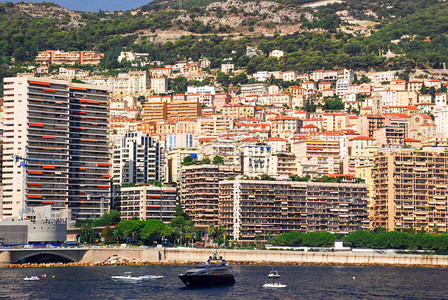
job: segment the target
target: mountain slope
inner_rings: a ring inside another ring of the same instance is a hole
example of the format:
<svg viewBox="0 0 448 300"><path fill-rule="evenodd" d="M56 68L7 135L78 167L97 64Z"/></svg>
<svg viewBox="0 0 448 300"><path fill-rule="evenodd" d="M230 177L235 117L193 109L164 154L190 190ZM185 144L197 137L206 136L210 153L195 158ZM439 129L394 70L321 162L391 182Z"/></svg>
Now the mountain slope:
<svg viewBox="0 0 448 300"><path fill-rule="evenodd" d="M316 8L307 8L299 5L311 1L297 0L243 1L239 0L216 1L208 0L189 0L182 2L174 1L161 0L151 3L136 10L119 13L86 13L72 12L55 5L23 3L19 4L0 4L0 55L3 62L12 65L11 58L20 63L32 60L38 51L49 49L74 50L98 50L106 53L103 66L108 68L125 67L116 64L116 57L122 48L150 53L150 60L161 60L169 63L177 59L207 57L211 58L213 66L218 66L224 58L231 58L239 66L255 71L260 69L275 70L347 67L358 69L376 68L381 69L394 68L439 67L442 62L448 61L446 53L448 24L448 4L437 0L350 0ZM345 27L366 21L375 24L370 30L378 30L371 36L356 36L338 31ZM266 54L252 59L245 56L245 46L258 46ZM273 49L285 50L284 58L277 60L265 56ZM387 48L400 55L387 59L378 55ZM412 39L401 39L406 34L411 35ZM2 67L0 73L5 74L7 68ZM391 43L395 39L401 40L397 43Z"/></svg>

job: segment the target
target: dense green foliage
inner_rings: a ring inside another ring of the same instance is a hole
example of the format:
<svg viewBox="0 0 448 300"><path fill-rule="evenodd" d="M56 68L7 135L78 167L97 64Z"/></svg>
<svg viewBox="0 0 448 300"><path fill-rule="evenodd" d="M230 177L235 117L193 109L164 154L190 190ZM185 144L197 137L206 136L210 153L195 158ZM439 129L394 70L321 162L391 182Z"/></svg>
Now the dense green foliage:
<svg viewBox="0 0 448 300"><path fill-rule="evenodd" d="M440 0L367 0L360 1L358 0L346 0L340 3L336 3L329 5L323 9L328 13L333 13L340 10L348 10L350 14L362 19L373 19L366 14L367 9L377 14L379 19L393 20L397 18L401 18L414 13L420 10L431 7L441 2Z"/></svg>
<svg viewBox="0 0 448 300"><path fill-rule="evenodd" d="M80 229L77 238L80 243L87 244L91 244L99 241L99 234L95 232L93 228L91 223L85 223Z"/></svg>
<svg viewBox="0 0 448 300"><path fill-rule="evenodd" d="M171 20L178 14L172 11L166 12L165 11L152 13L144 16L132 16L128 13L118 16L108 16L101 14L84 13L79 23L85 24L78 28L71 28L65 25L70 21L67 19L59 20L52 18L34 18L28 17L12 18L4 12L0 12L0 52L2 57L7 56L12 56L18 61L32 60L38 51L50 49L59 49L68 51L75 50L89 50L96 49L103 52L116 48L124 47L133 42L136 37L132 35L124 35L133 33L138 30L147 29L154 30L158 28L165 29L170 28L172 24Z"/></svg>
<svg viewBox="0 0 448 300"><path fill-rule="evenodd" d="M344 237L344 241L351 242L354 248L392 249L425 250L434 250L438 252L448 251L448 234L439 234L420 232L419 233L411 232L386 231L382 230L372 231L358 230ZM332 234L324 232L304 233L294 231L277 236L270 241L272 244L282 246L300 246L323 247L330 247L334 245L334 239L342 238L340 234Z"/></svg>
<svg viewBox="0 0 448 300"><path fill-rule="evenodd" d="M379 40L382 45L392 40L399 39L404 35L408 35L412 38L403 39L396 45L390 45L390 48L398 53L402 53L406 54L406 58L416 63L413 66L411 63L410 67L428 67L441 68L441 63L447 61L447 55L446 48L448 45L448 40L446 33L448 30L448 4L445 3L422 10L401 19L394 23L387 26L372 37Z"/></svg>
<svg viewBox="0 0 448 300"><path fill-rule="evenodd" d="M85 225L86 224L88 224L94 227L100 227L108 225L111 226L117 224L120 220L120 213L116 210L113 209L108 212L104 213L102 217L98 219L94 220L90 219L84 220L79 220L75 222L75 227L79 228Z"/></svg>
<svg viewBox="0 0 448 300"><path fill-rule="evenodd" d="M302 233L297 231L291 231L291 232L279 235L271 240L270 243L274 245L285 246L298 246L321 247L332 247L334 244L334 240L340 237L340 235L323 232Z"/></svg>
<svg viewBox="0 0 448 300"><path fill-rule="evenodd" d="M385 249L389 248L394 249L406 249L417 250L421 249L428 250L435 250L444 251L448 250L448 235L444 234L416 233L410 232L412 233L393 231L386 232L382 231L377 232L363 231L356 231L346 237L346 241L352 242L354 247L363 248L368 248Z"/></svg>
<svg viewBox="0 0 448 300"><path fill-rule="evenodd" d="M187 242L189 243L193 242L196 236L201 236L195 232L193 224L185 213L179 204L176 208L176 217L172 219L168 225L165 225L162 221L155 219L149 219L145 221L139 220L126 220L119 222L112 232L114 239L119 242L123 242L135 244L154 245L154 243L159 243L168 242L174 244Z"/></svg>
<svg viewBox="0 0 448 300"><path fill-rule="evenodd" d="M198 14L198 7L209 4L213 0L189 0L182 3L182 8L192 10L188 13L193 21L185 23L175 18L182 12L174 10L156 10L172 5L177 9L175 3L168 1L154 2L142 8L150 13L133 15L129 12L111 14L99 13L82 13L80 19L74 20L66 13L60 17L33 17L16 9L13 4L0 4L0 80L5 76L12 76L22 70L12 62L11 58L20 63L31 61L40 50L98 50L105 53L101 66L114 70L120 67L131 68L127 63L119 64L116 59L122 49L132 50L149 54L148 59L171 64L180 59L191 59L196 61L204 57L210 58L212 68L217 68L228 58L239 68L245 68L248 75L257 71L292 70L307 72L317 69L349 68L355 70L384 70L389 69L440 68L442 63L448 61L448 54L445 50L448 45L446 33L448 29L448 3L435 0L368 0L364 1L350 0L314 9L299 8L306 0L277 0L279 7L291 6L314 15L313 22L303 18L290 22L300 24L304 28L324 28L330 32L320 34L308 32L284 36L275 35L269 37L258 34L247 36L224 36L210 33L232 32L230 27L222 26L217 28L203 23L193 16ZM356 37L335 31L343 22L334 12L345 9L357 18L381 22L376 27L381 29L369 37ZM143 30L153 32L158 29L165 29L182 28L202 35L182 37L175 41L159 43L137 33ZM243 73L235 77L219 73L217 81L223 85L247 83L247 75ZM187 84L198 85L211 83L190 82L181 78L171 82L175 92L184 92ZM263 54L251 58L246 55L246 46L256 46ZM274 49L284 50L285 55L279 59L267 55ZM387 59L379 54L389 49L400 56ZM237 8L218 12L220 15L241 13ZM247 15L244 19L248 26L256 23L254 18ZM338 108L340 104L329 102L327 106L329 110ZM365 14L370 10L378 16ZM411 39L401 39L405 35L410 35ZM400 39L399 43L390 42Z"/></svg>

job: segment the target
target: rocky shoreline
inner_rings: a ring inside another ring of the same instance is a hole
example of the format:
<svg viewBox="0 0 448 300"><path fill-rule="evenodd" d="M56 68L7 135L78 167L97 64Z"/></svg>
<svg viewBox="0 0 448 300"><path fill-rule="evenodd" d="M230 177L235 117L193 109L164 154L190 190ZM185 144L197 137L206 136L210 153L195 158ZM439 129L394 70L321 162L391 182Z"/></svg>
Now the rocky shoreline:
<svg viewBox="0 0 448 300"><path fill-rule="evenodd" d="M142 261L137 261L134 259L128 260L124 259L119 261L113 262L108 261L91 263L81 262L59 263L36 263L14 264L9 264L8 268L32 268L55 267L85 267L108 266L135 266L158 265L194 265L203 262L193 261L174 261L164 262ZM284 263L266 261L258 262L236 261L229 261L229 264L234 265L281 265L314 266L348 266L371 267L395 267L418 268L429 268L446 269L448 266L422 265L411 265L379 263L328 263L324 262L320 263L312 262L282 262Z"/></svg>

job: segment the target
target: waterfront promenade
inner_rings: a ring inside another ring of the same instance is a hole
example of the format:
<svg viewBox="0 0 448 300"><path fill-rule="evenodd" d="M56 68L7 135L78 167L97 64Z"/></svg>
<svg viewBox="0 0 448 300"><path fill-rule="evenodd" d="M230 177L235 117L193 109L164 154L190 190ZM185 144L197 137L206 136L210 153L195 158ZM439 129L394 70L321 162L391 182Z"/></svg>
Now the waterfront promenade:
<svg viewBox="0 0 448 300"><path fill-rule="evenodd" d="M315 265L350 265L373 266L396 266L419 267L435 267L448 268L448 255L406 254L388 253L384 254L372 253L354 253L350 251L340 252L313 252L270 250L240 250L220 249L218 253L232 263L237 264L292 264ZM78 258L73 260L74 263L68 265L138 264L191 264L203 262L217 250L211 249L165 248L147 248L91 248L88 250L83 249ZM5 265L21 263L18 261L13 261L7 258L15 257L12 255L0 255L0 257L5 259L0 260L0 264ZM57 252L55 248L51 253L57 256Z"/></svg>

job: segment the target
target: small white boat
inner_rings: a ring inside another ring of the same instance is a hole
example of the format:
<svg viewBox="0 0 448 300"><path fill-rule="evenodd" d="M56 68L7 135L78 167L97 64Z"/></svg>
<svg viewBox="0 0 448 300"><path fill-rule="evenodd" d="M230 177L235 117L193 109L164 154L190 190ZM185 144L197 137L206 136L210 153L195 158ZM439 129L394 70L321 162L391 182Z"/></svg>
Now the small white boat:
<svg viewBox="0 0 448 300"><path fill-rule="evenodd" d="M286 285L279 283L266 283L262 286L265 288L282 288L286 287Z"/></svg>
<svg viewBox="0 0 448 300"><path fill-rule="evenodd" d="M24 278L24 281L38 281L41 279L37 276L30 276L32 277L28 277Z"/></svg>
<svg viewBox="0 0 448 300"><path fill-rule="evenodd" d="M139 276L139 278L144 279L161 279L164 277L161 275L155 274L157 275L147 275Z"/></svg>
<svg viewBox="0 0 448 300"><path fill-rule="evenodd" d="M123 276L112 276L111 278L115 281L119 282L134 283L141 282L143 279L139 277L133 277L131 272L125 272Z"/></svg>
<svg viewBox="0 0 448 300"><path fill-rule="evenodd" d="M281 277L279 273L277 272L279 271L276 271L272 270L268 275L269 278L279 278Z"/></svg>

